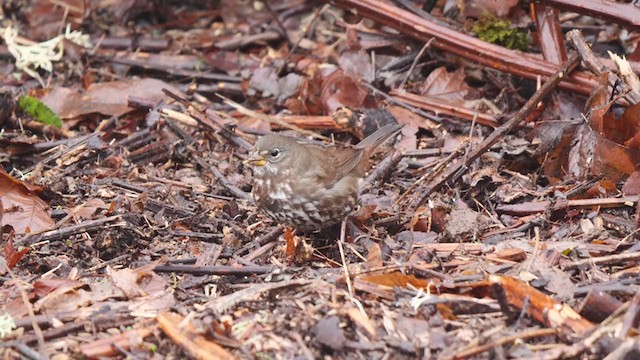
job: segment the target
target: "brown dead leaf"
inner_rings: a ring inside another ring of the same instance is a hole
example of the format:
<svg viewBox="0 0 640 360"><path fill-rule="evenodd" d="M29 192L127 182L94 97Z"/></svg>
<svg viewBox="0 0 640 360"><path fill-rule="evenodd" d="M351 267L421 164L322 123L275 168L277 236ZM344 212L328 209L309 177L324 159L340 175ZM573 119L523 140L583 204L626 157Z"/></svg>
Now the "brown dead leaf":
<svg viewBox="0 0 640 360"><path fill-rule="evenodd" d="M163 89L167 89L173 92L179 92L176 88L158 79L148 78L144 79L135 79L91 84L83 95L69 88L55 87L47 94L41 100L63 119L69 119L93 113L98 113L111 116L121 116L135 109L128 107L128 97L133 96L140 97L150 102L157 102L164 97Z"/></svg>
<svg viewBox="0 0 640 360"><path fill-rule="evenodd" d="M15 246L14 248L12 237L8 237L10 238L5 242L3 249L3 257L0 257L0 274L3 275L6 271L4 264L11 270L25 254L29 252L30 248L28 247L23 248L19 251L16 251ZM5 262L3 265L3 259ZM1 205L0 208L1 211Z"/></svg>
<svg viewBox="0 0 640 360"><path fill-rule="evenodd" d="M589 117L588 115L589 126L584 124L579 126L573 138L579 147L571 150L576 156L572 157L575 161L570 160L572 164L582 163L587 172L594 175L604 175L608 180L617 181L629 175L635 171L640 163L640 103L627 108L621 117L617 120L610 109L613 102L608 100L608 73L603 73L599 78L600 86L595 89L588 102Z"/></svg>
<svg viewBox="0 0 640 360"><path fill-rule="evenodd" d="M83 287L85 284L81 282L74 280L63 278L46 278L35 281L33 285L34 289L34 293L41 298L56 290L60 288L70 288L74 289Z"/></svg>
<svg viewBox="0 0 640 360"><path fill-rule="evenodd" d="M21 136L13 138L0 138L0 147L8 154L13 156L31 153L33 153L36 151L34 145L39 142L39 139L35 137L29 136L27 134L21 135Z"/></svg>
<svg viewBox="0 0 640 360"><path fill-rule="evenodd" d="M50 39L58 35L60 31L60 27L61 23L67 23L71 24L73 28L77 28L82 22L85 16L89 14L87 8L90 4L83 0L61 0L53 2L48 0L35 0L31 2L31 8L24 12L29 23L27 36L33 40L37 40L41 41Z"/></svg>
<svg viewBox="0 0 640 360"><path fill-rule="evenodd" d="M363 227L366 222L375 214L375 210L378 208L378 204L368 204L368 202L363 202L363 206L358 209L358 211L351 215L351 219L357 227ZM366 199L370 197L365 197ZM368 194L363 194L366 195Z"/></svg>
<svg viewBox="0 0 640 360"><path fill-rule="evenodd" d="M380 245L374 242L370 247L367 256L367 261L366 265L368 269L380 268L383 266L383 262L382 257Z"/></svg>
<svg viewBox="0 0 640 360"><path fill-rule="evenodd" d="M3 208L2 225L11 225L17 234L21 234L29 232L36 232L48 229L54 225L54 221L49 214L49 206L37 194L41 188L31 184L15 179L0 168L0 199Z"/></svg>
<svg viewBox="0 0 640 360"><path fill-rule="evenodd" d="M605 196L615 196L618 190L616 184L609 180L605 179L599 181L589 188L585 193L587 198L593 198Z"/></svg>
<svg viewBox="0 0 640 360"><path fill-rule="evenodd" d="M584 106L575 99L575 98L554 94L551 99L540 118L535 124L535 128L532 133L532 137L539 139L539 144L536 155L539 161L544 164L545 173L549 176L554 176L554 174L561 174L560 165L557 158L567 153L560 149L556 154L556 149L566 148L571 139L571 135L575 128L582 120L582 113L580 109Z"/></svg>
<svg viewBox="0 0 640 360"><path fill-rule="evenodd" d="M369 94L368 90L361 84L360 80L344 74L340 69L330 75L323 84L321 94L321 101L324 108L325 114L331 114L342 107L365 108L370 108L374 106L375 102Z"/></svg>
<svg viewBox="0 0 640 360"><path fill-rule="evenodd" d="M92 219L93 217L99 209L108 209L109 207L104 201L98 198L91 198L84 203L73 208L72 211L78 218L87 219Z"/></svg>
<svg viewBox="0 0 640 360"><path fill-rule="evenodd" d="M432 290L435 290L435 284L440 282L439 280L425 279L418 279L412 274L407 275L397 271L389 273L376 275L367 275L359 276L358 279L387 287L392 287L396 286L401 287L407 287L409 284L416 288L420 288L424 289L428 287L432 287Z"/></svg>
<svg viewBox="0 0 640 360"><path fill-rule="evenodd" d="M428 130L432 130L433 126L429 121L409 110L399 106L391 106L387 109L399 123L406 125L401 129L402 138L396 145L397 148L407 151L416 149L417 145L417 133L421 127Z"/></svg>
<svg viewBox="0 0 640 360"><path fill-rule="evenodd" d="M614 142L597 134L593 153L595 154L593 166L591 170L591 174L596 175L603 175L608 179L616 182L629 175L637 170L637 165L640 164L640 151L636 150Z"/></svg>
<svg viewBox="0 0 640 360"><path fill-rule="evenodd" d="M267 132L271 131L271 127L269 122L263 119L248 116L238 120L238 127L242 129L246 129L257 130Z"/></svg>
<svg viewBox="0 0 640 360"><path fill-rule="evenodd" d="M524 310L533 318L547 326L558 327L578 333L591 329L594 325L582 317L568 305L559 303L549 296L532 287L524 282L510 276L490 275L488 283L492 286L501 286L507 301L517 308Z"/></svg>
<svg viewBox="0 0 640 360"><path fill-rule="evenodd" d="M107 267L107 273L110 275L113 282L118 288L124 292L125 296L129 299L133 299L139 297L143 297L147 295L141 288L138 283L138 274L130 269L124 269L116 271L109 267Z"/></svg>
<svg viewBox="0 0 640 360"><path fill-rule="evenodd" d="M296 249L296 245L294 237L291 229L287 227L284 232L283 237L285 239L286 245L285 253L286 257L290 262L294 258Z"/></svg>
<svg viewBox="0 0 640 360"><path fill-rule="evenodd" d="M636 171L630 175L623 186L622 190L625 196L636 195L640 194L640 171Z"/></svg>
<svg viewBox="0 0 640 360"><path fill-rule="evenodd" d="M144 338L150 336L155 329L155 326L137 329L133 329L114 335L89 342L80 344L79 349L85 357L91 359L109 357L116 357L122 352L118 349L130 350L136 347L133 345L141 345Z"/></svg>
<svg viewBox="0 0 640 360"><path fill-rule="evenodd" d="M107 267L107 271L116 287L123 291L123 292L128 299L132 299L162 292L165 288L166 283L164 279L155 273L152 269L158 264L152 263L136 269L124 269L116 271L109 267Z"/></svg>
<svg viewBox="0 0 640 360"><path fill-rule="evenodd" d="M568 177L581 179L591 175L604 175L607 179L616 182L629 175L635 171L640 163L640 151L613 140L610 136L624 143L625 137L621 134L636 129L631 124L638 115L635 106L629 113L628 117L620 123L614 123L621 119L615 119L607 111L610 105L597 89L589 102L592 107L589 112L589 124L577 118L569 121L562 113L575 117L575 104L568 98L555 97L552 108L556 113L554 117L560 120L546 120L537 124L536 132L541 140L539 152L545 174L550 178L558 180ZM550 112L545 112L544 116L548 119ZM561 106L557 102L568 102ZM625 136L627 140L635 134ZM636 142L631 138L631 143Z"/></svg>
<svg viewBox="0 0 640 360"><path fill-rule="evenodd" d="M620 118L615 118L612 112L607 112L603 118L603 126L604 136L608 139L616 143L624 145L635 150L640 150L640 102L626 109Z"/></svg>
<svg viewBox="0 0 640 360"><path fill-rule="evenodd" d="M609 94L608 72L603 72L598 78L598 85L592 92L585 105L585 112L587 112L587 116L589 123L594 130L601 134L604 134L603 118L605 114L609 109L612 104L609 100L610 92Z"/></svg>
<svg viewBox="0 0 640 360"><path fill-rule="evenodd" d="M284 106L294 114L311 115L322 115L323 111L321 99L322 79L320 71L313 71L313 74L302 79L302 83L297 96L291 97L285 100Z"/></svg>
<svg viewBox="0 0 640 360"><path fill-rule="evenodd" d="M233 355L212 340L200 335L195 326L189 321L185 323L184 319L181 315L168 312L157 315L156 319L160 328L173 342L179 346L188 354L193 358L198 359L214 359L225 360L236 359Z"/></svg>
<svg viewBox="0 0 640 360"><path fill-rule="evenodd" d="M88 305L93 302L90 291L89 292L81 288L87 285L80 282L64 279L56 279L58 284L44 284L45 287L53 285L55 286L54 290L50 291L47 295L41 298L34 303L34 310L37 312L45 312L54 314L63 312L72 311Z"/></svg>
<svg viewBox="0 0 640 360"><path fill-rule="evenodd" d="M465 75L463 69L461 68L451 73L447 71L445 67L439 67L431 72L422 86L420 93L421 95L443 100L453 105L460 106L464 106L464 101L470 89L469 85L464 81Z"/></svg>

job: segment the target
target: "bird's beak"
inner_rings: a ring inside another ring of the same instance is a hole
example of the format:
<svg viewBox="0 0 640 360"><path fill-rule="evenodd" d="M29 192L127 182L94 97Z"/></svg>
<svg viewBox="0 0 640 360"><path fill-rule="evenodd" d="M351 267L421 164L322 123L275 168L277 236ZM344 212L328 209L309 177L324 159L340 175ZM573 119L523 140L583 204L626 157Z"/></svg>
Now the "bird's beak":
<svg viewBox="0 0 640 360"><path fill-rule="evenodd" d="M251 155L247 160L243 161L244 166L245 165L260 166L265 166L267 163L266 159L262 156L257 154L253 155Z"/></svg>

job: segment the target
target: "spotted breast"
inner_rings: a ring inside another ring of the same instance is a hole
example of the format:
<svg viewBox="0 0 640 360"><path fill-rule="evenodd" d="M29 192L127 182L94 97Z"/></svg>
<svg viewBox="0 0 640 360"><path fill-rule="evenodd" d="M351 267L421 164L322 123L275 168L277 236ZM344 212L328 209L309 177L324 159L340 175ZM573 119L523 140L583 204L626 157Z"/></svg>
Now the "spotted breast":
<svg viewBox="0 0 640 360"><path fill-rule="evenodd" d="M300 142L294 139L279 135L269 135L259 139L246 163L253 167L254 183L252 194L259 208L268 216L278 222L305 230L320 229L338 223L353 211L357 204L364 177L369 166L369 157L374 149L399 131L401 125L389 125L379 129L354 147L321 146Z"/></svg>

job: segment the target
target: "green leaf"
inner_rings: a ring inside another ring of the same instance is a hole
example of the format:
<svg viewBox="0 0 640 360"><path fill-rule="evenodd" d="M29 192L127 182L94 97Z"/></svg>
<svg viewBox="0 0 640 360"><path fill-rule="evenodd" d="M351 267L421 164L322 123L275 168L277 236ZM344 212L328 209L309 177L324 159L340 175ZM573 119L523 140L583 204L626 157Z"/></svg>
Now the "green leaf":
<svg viewBox="0 0 640 360"><path fill-rule="evenodd" d="M47 106L38 99L34 97L24 95L18 100L18 104L21 110L39 122L59 128L63 127L62 126L62 120Z"/></svg>

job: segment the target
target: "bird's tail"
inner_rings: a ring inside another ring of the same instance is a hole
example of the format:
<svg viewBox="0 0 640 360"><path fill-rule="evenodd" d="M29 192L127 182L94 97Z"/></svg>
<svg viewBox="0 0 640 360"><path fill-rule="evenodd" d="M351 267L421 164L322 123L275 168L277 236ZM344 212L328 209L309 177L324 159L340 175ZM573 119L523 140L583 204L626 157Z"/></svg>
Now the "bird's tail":
<svg viewBox="0 0 640 360"><path fill-rule="evenodd" d="M372 134L368 136L356 145L355 146L356 149L364 149L368 151L372 151L373 150L395 135L400 131L403 126L402 124L389 124L378 129Z"/></svg>

